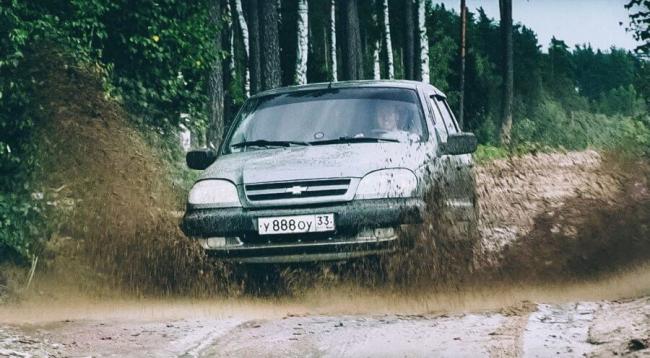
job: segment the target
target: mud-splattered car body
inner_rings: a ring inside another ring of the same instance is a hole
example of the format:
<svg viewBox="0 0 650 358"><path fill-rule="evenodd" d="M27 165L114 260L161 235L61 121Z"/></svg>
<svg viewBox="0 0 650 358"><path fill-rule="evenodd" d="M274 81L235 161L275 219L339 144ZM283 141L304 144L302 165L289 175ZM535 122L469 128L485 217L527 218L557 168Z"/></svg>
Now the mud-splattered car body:
<svg viewBox="0 0 650 358"><path fill-rule="evenodd" d="M471 153L477 145L473 134L461 133L443 94L432 86L420 82L404 81L354 81L281 88L261 93L249 99L235 120L218 152L200 150L187 153L188 166L205 170L192 188L182 226L186 235L199 241L210 254L235 261L257 263L338 260L392 251L397 243L399 226L421 223L425 209L424 194L437 184L445 195L445 202L458 213L457 218L468 217L463 213L474 208L474 181L471 171ZM377 116L397 121L393 128L375 128Z"/></svg>

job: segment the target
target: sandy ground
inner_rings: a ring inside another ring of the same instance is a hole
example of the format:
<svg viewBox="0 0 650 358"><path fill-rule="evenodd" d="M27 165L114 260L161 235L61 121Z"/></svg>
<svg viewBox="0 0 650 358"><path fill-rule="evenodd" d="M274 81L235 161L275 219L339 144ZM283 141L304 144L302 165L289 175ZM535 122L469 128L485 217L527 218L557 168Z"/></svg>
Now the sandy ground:
<svg viewBox="0 0 650 358"><path fill-rule="evenodd" d="M487 282L450 290L426 289L413 292L364 288L353 284L308 289L292 296L272 298L240 297L207 300L149 299L89 299L71 292L39 293L19 303L0 305L0 356L18 357L43 356L65 357L110 356L142 357L289 356L350 356L537 357L568 356L573 357L650 356L650 265L641 263L636 268L593 278L578 276L573 280L508 283ZM493 162L478 169L480 200L484 215L481 220L481 252L494 259L487 265L498 265L502 253L516 253L518 260L505 262L515 266L526 264L520 257L535 259L537 246L524 245L532 239L570 240L584 238L579 228L596 226L580 222L585 213L568 205L574 200L596 200L603 207L620 200L626 184L618 175L601 171L602 158L595 152L562 154L546 154ZM594 255L575 261L574 257L557 257L561 252L548 251L540 266L527 266L531 274L557 265L558 269L547 271L560 276L576 262L588 262ZM648 196L647 183L633 181L634 195L643 200ZM630 234L647 233L645 229ZM563 215L567 220L554 220Z"/></svg>

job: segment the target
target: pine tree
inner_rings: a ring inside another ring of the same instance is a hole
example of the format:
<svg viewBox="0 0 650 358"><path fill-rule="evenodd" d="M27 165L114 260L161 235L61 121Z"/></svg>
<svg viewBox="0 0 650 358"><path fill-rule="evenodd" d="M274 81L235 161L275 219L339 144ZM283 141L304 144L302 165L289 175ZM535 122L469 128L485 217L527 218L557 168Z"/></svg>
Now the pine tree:
<svg viewBox="0 0 650 358"><path fill-rule="evenodd" d="M357 80L363 78L363 58L361 41L360 24L358 13L358 9L357 0L343 0L344 5L342 14L344 18L345 35L344 62L345 66L345 79L350 80Z"/></svg>
<svg viewBox="0 0 650 358"><path fill-rule="evenodd" d="M259 5L258 0L248 0L248 9L250 29L250 57L251 93L255 93L261 90L262 87L261 82L261 50L260 46L259 15Z"/></svg>
<svg viewBox="0 0 650 358"><path fill-rule="evenodd" d="M209 146L216 147L219 145L224 131L224 96L223 73L221 58L217 57L212 65L208 81L208 88L209 108L208 112L209 118L206 142ZM210 25L217 29L215 32L214 43L215 52L221 52L221 47L221 0L213 0L210 7L210 17L211 21Z"/></svg>
<svg viewBox="0 0 650 358"><path fill-rule="evenodd" d="M242 37L246 59L245 60L245 66L244 83L245 93L246 97L250 96L250 72L249 68L250 54L249 35L248 26L244 16L242 5L242 0L235 0L235 7L236 17L238 21L242 35Z"/></svg>
<svg viewBox="0 0 650 358"><path fill-rule="evenodd" d="M415 72L415 34L414 17L413 0L405 0L404 14L405 28L405 49L404 60L405 78L411 80L416 79Z"/></svg>
<svg viewBox="0 0 650 358"><path fill-rule="evenodd" d="M499 0L500 14L500 22L503 50L502 54L503 58L503 65L502 74L503 78L502 97L502 110L500 136L501 145L510 145L512 125L513 85L513 52L512 29L512 0Z"/></svg>
<svg viewBox="0 0 650 358"><path fill-rule="evenodd" d="M261 89L264 90L279 87L281 83L280 50L278 29L279 19L277 1L261 1L260 48L261 46L261 85Z"/></svg>
<svg viewBox="0 0 650 358"><path fill-rule="evenodd" d="M464 127L464 108L465 86L465 66L466 44L466 31L467 9L465 2L465 0L461 0L460 19L460 68L459 72L460 82L460 86L459 110L459 114L458 118L461 131Z"/></svg>

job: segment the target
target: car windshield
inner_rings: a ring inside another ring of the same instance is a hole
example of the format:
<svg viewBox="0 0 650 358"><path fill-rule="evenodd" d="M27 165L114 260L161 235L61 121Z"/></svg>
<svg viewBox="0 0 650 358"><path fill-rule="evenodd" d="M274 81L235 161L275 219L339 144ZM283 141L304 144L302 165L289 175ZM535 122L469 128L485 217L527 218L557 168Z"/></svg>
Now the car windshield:
<svg viewBox="0 0 650 358"><path fill-rule="evenodd" d="M413 142L426 140L427 134L422 110L415 90L399 88L347 88L345 89L328 89L292 92L250 99L245 105L235 122L235 128L224 148L224 153L303 145L320 145L341 143L394 142Z"/></svg>

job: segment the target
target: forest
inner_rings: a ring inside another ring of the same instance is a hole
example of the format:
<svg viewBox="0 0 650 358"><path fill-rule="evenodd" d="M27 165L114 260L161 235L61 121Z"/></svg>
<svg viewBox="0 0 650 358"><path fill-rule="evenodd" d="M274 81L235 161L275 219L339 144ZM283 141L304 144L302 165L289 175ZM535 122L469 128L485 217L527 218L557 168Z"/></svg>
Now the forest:
<svg viewBox="0 0 650 358"><path fill-rule="evenodd" d="M218 145L223 132L248 96L275 87L318 82L370 79L404 79L428 82L445 92L465 131L475 132L481 144L477 156L501 156L525 152L595 148L647 156L650 149L650 52L648 31L650 0L630 0L629 31L642 43L635 52L613 47L604 51L585 44L570 48L561 38L553 38L550 44L541 44L533 30L520 23L512 23L512 0L501 0L501 19L490 18L481 8L475 12L448 7L431 0L188 0L53 0L41 1L1 0L0 11L0 247L25 256L29 254L31 238L42 236L46 228L36 223L43 213L30 188L30 175L39 163L32 135L39 122L34 86L40 82L39 73L51 63L64 63L65 68L83 69L102 78L104 95L125 107L131 123L142 131L174 139L181 124L193 133L194 146Z"/></svg>

